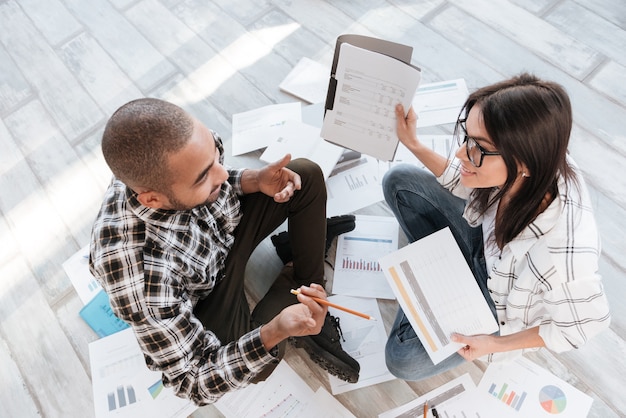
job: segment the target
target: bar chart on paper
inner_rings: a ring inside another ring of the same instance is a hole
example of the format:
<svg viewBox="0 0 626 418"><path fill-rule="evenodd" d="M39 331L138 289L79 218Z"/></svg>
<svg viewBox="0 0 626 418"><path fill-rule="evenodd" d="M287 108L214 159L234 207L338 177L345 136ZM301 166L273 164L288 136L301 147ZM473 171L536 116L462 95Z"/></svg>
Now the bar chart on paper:
<svg viewBox="0 0 626 418"><path fill-rule="evenodd" d="M354 230L339 237L337 244L337 250L333 283L333 293L350 296L393 299L394 295L385 277L378 260L381 256L397 250L397 240L399 227L395 218L359 215L356 218L356 226Z"/></svg>
<svg viewBox="0 0 626 418"><path fill-rule="evenodd" d="M525 357L519 357L513 361L505 363L490 363L477 388L478 395L484 399L485 406L488 406L493 416L502 417L556 417L586 417L591 406L592 398L537 365Z"/></svg>
<svg viewBox="0 0 626 418"><path fill-rule="evenodd" d="M508 406L518 411L520 410L526 398L527 394L525 391L517 392L509 387L509 383L504 383L498 387L495 383L492 383L489 389L489 393L501 401Z"/></svg>

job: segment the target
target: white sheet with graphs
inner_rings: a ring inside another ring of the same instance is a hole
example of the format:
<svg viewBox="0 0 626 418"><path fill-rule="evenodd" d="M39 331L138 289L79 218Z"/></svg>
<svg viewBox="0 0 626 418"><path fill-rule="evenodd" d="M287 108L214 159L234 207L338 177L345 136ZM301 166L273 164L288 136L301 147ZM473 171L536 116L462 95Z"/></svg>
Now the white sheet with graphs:
<svg viewBox="0 0 626 418"><path fill-rule="evenodd" d="M490 334L498 330L498 325L473 276L449 228L445 228L383 257L379 261L385 275L400 305L434 364L437 364L457 351L463 345L450 341L450 335L455 332L466 335Z"/></svg>

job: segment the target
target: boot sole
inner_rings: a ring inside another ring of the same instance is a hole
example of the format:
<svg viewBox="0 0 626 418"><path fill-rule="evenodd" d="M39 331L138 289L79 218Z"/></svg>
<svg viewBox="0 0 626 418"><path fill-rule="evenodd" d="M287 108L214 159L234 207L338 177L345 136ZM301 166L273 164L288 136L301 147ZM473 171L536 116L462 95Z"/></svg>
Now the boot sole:
<svg viewBox="0 0 626 418"><path fill-rule="evenodd" d="M359 375L358 371L345 371L351 368L341 360L327 351L324 350L319 346L310 338L302 337L298 338L290 337L289 340L290 344L297 348L303 348L310 358L323 369L342 380L343 380L349 383L355 383L359 380ZM326 358L319 353L327 353ZM332 360L328 358L330 356Z"/></svg>

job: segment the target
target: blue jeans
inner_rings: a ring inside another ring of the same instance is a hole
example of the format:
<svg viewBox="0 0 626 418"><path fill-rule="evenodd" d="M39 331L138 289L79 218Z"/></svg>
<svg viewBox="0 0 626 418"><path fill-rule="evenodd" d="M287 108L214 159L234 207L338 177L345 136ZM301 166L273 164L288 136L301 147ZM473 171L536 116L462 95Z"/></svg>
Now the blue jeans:
<svg viewBox="0 0 626 418"><path fill-rule="evenodd" d="M453 195L441 186L430 172L412 165L403 164L393 168L383 177L383 190L385 198L409 241L413 242L444 228L449 227L473 273L476 280L495 317L495 306L488 292L487 285L487 275L484 257L482 227L472 228L462 216L464 209L465 201ZM406 380L421 380L449 370L463 363L465 359L456 353L438 364L434 365L409 322L403 311L399 309L386 345L386 361L389 371L397 377Z"/></svg>

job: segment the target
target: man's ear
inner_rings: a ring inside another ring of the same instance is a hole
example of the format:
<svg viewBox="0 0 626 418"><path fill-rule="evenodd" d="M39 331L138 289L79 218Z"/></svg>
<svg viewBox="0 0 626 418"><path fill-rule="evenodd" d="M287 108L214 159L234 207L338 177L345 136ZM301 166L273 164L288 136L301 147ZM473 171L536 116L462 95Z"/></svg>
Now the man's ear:
<svg viewBox="0 0 626 418"><path fill-rule="evenodd" d="M164 207L167 203L167 198L163 194L153 191L148 190L148 191L139 192L137 195L137 200L144 206L149 207L155 209L160 209Z"/></svg>

